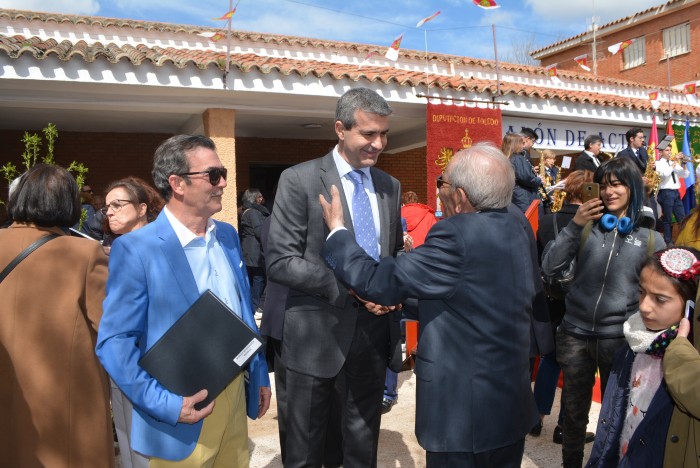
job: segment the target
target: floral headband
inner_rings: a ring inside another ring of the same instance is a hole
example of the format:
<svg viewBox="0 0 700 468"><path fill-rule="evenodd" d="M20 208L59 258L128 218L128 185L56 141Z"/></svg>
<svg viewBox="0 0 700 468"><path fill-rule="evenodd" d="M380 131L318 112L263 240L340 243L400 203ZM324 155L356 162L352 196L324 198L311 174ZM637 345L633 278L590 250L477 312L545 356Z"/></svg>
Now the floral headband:
<svg viewBox="0 0 700 468"><path fill-rule="evenodd" d="M660 263L663 269L668 275L683 281L690 281L700 274L700 262L690 251L676 248L665 250L660 256Z"/></svg>

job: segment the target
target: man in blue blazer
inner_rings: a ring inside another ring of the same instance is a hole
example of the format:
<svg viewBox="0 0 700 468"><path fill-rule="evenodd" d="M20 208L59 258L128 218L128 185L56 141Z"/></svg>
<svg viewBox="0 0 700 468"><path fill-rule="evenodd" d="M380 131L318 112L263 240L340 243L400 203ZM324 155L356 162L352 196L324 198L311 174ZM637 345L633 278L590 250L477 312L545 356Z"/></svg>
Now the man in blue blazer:
<svg viewBox="0 0 700 468"><path fill-rule="evenodd" d="M332 204L320 196L326 222L331 231L320 253L342 284L368 300L383 304L400 303L408 298L417 298L420 332L415 371L417 379L416 402L416 437L425 450L427 467L521 467L525 436L539 419L530 385L529 358L531 314L535 289L533 257L521 213L508 213L515 176L508 159L490 143L479 143L454 155L438 185L439 195L446 218L433 226L424 244L405 255L383 258L378 263L361 249L345 226L343 210L337 188L331 188Z"/></svg>
<svg viewBox="0 0 700 468"><path fill-rule="evenodd" d="M246 400L250 418L262 416L268 408L271 394L264 355L259 352L248 366L249 382L245 398L243 374L235 378L214 402L199 410L193 406L207 397L206 389L192 395L177 395L170 392L138 365L138 361L208 288L256 331L251 308L250 291L237 233L230 224L214 221L210 217L221 210L223 190L226 186L226 173L216 153L213 141L203 136L178 135L167 140L155 152L153 172L155 184L166 199L166 206L154 223L118 238L113 244L110 255L110 269L103 318L99 327L96 351L105 369L134 406L131 440L133 449L151 458L149 466L198 466L218 460L229 466L248 466L249 457L247 439Z"/></svg>

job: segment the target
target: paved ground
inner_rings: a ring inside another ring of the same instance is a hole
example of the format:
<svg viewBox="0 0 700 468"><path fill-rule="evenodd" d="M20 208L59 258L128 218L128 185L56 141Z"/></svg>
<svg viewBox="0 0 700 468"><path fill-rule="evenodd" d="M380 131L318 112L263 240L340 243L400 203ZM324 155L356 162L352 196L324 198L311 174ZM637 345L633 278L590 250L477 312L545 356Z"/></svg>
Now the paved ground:
<svg viewBox="0 0 700 468"><path fill-rule="evenodd" d="M415 376L411 371L400 373L399 380L399 403L393 407L392 411L383 417L380 436L378 468L419 468L425 466L425 453L417 443L414 433L415 389ZM269 413L260 421L249 421L249 441L251 452L251 468L277 468L282 466L279 454L279 441L277 431L276 406L273 387L273 400ZM543 431L539 438L527 437L524 457L522 467L532 468L537 467L549 468L561 466L561 446L552 443L552 434L556 425L559 397L557 396L551 416L545 418ZM600 405L593 402L590 415L588 430L593 432L597 422ZM587 444L584 460L588 458L592 444ZM272 373L269 378L274 381Z"/></svg>

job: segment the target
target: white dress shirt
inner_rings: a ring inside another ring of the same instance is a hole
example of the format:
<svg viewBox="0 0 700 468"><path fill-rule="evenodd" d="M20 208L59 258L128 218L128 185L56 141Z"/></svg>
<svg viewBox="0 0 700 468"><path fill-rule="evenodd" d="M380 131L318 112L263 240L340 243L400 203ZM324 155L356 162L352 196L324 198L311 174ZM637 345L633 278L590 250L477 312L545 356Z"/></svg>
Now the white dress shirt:
<svg viewBox="0 0 700 468"><path fill-rule="evenodd" d="M351 217L353 213L353 206L352 201L355 185L348 175L354 168L346 161L341 157L336 146L333 150L333 158L341 180L345 197ZM380 219L377 198L369 167L358 169L365 174L366 178L363 179L363 184L369 199L377 238L378 250L381 255L380 234Z"/></svg>
<svg viewBox="0 0 700 468"><path fill-rule="evenodd" d="M680 179L688 177L689 171L681 164L675 162L671 162L667 159L661 157L656 163L656 170L661 178L659 186L659 190L663 190L667 189L676 190L680 189ZM675 182L674 179L673 174L675 174Z"/></svg>

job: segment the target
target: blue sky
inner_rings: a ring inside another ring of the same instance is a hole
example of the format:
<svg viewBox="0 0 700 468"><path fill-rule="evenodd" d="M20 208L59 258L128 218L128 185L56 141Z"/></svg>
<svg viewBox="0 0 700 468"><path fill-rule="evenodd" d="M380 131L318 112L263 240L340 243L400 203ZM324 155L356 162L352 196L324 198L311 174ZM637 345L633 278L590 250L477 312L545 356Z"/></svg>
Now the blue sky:
<svg viewBox="0 0 700 468"><path fill-rule="evenodd" d="M484 10L474 6L470 0L361 0L349 1L327 0L240 0L233 22L234 29L381 45L388 46L397 35L404 33L402 48L425 50L425 29L429 51L486 59L493 59L493 39L491 25L496 24L499 56L502 60L512 57L520 44L531 44L537 48L585 31L595 11L599 25L663 3L659 0L499 0L500 9ZM215 27L226 23L212 20L228 11L230 0L30 0L0 0L0 7L157 21ZM441 14L420 29L414 28L417 22L439 10Z"/></svg>

